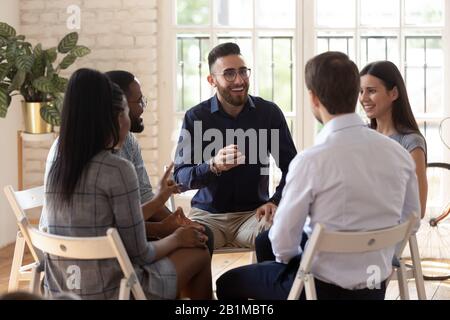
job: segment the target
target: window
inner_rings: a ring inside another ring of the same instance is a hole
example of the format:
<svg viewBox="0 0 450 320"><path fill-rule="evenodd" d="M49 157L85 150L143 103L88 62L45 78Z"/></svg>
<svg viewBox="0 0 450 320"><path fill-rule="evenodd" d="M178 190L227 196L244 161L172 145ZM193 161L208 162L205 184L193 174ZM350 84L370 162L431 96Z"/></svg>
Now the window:
<svg viewBox="0 0 450 320"><path fill-rule="evenodd" d="M240 45L247 63L252 70L250 93L275 102L282 108L292 132L298 151L311 146L318 127L309 109L309 103L303 81L303 68L309 58L318 53L330 50L346 52L360 68L373 61L387 59L393 61L399 68L404 76L415 115L421 129L428 141L428 161L450 161L450 154L438 138L440 120L450 113L444 90L448 79L444 77L444 68L450 76L450 70L446 64L446 40L450 35L450 30L444 18L450 15L450 9L443 0L270 0L170 0L161 2L165 28L160 28L162 71L160 103L163 109L160 130L164 138L172 137L171 142L164 143L165 153L170 154L176 142L184 113L188 109L211 96L213 92L206 80L208 72L207 55L210 49L219 43L232 40Z"/></svg>
<svg viewBox="0 0 450 320"><path fill-rule="evenodd" d="M444 59L443 36L445 32L445 25L444 20L445 8L443 0L422 1L418 0L346 0L342 1L326 0L317 0L315 29L316 33L316 53L332 50L344 52L352 58L360 68L364 67L367 63L379 60L389 60L395 63L401 71L406 83L411 104L416 118L427 140L429 152L428 161L442 161L445 155L443 146L437 138L439 123L446 113L444 106Z"/></svg>

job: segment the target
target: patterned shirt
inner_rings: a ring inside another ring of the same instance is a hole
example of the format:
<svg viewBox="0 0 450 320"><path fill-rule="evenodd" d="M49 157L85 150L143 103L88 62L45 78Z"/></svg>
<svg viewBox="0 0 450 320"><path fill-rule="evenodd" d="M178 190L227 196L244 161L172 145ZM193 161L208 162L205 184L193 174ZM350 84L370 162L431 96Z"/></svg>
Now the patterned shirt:
<svg viewBox="0 0 450 320"><path fill-rule="evenodd" d="M47 185L46 196L46 208L48 223L48 232L56 235L83 237L104 236L108 228L116 227L145 292L152 298L174 299L176 295L176 272L168 257L155 261L155 252L153 244L146 240L145 227L141 209L138 182L133 165L128 161L109 151L103 151L92 158L84 170L73 195L71 204L56 212L52 208L52 191ZM85 299L118 299L120 281L123 275L117 260L70 260L46 255L45 263L46 289L51 293L63 291L71 291Z"/></svg>
<svg viewBox="0 0 450 320"><path fill-rule="evenodd" d="M124 143L122 147L118 153L118 155L125 159L129 160L134 165L139 183L140 194L141 198L141 204L145 203L151 200L154 196L149 178L143 161L140 147L138 142L135 136L130 132L129 132Z"/></svg>

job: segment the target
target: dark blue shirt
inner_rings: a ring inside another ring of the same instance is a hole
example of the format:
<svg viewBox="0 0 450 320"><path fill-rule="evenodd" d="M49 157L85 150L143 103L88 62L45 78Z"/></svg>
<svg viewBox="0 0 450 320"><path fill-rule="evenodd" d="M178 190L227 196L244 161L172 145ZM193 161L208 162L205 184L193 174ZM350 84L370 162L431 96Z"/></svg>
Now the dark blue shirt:
<svg viewBox="0 0 450 320"><path fill-rule="evenodd" d="M251 211L270 201L278 204L281 199L282 191L290 162L295 156L297 152L282 111L277 105L258 97L250 96L241 113L234 119L223 110L216 95L210 99L199 104L186 112L175 158L175 166L174 177L177 183L183 184L182 190L199 189L191 202L192 207L198 208L213 213ZM238 144L239 150L246 156L245 163L217 176L210 169L208 161L217 154L220 149L231 144ZM273 196L269 199L269 153L273 156L282 172L282 178Z"/></svg>

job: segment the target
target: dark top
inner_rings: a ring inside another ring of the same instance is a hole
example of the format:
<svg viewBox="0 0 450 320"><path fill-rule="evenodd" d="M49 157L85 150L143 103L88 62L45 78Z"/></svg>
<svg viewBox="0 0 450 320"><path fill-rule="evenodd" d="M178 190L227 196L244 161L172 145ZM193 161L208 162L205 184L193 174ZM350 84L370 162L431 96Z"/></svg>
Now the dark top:
<svg viewBox="0 0 450 320"><path fill-rule="evenodd" d="M286 176L290 162L295 156L297 152L282 111L277 105L258 97L250 96L242 111L235 119L225 112L219 102L217 95L186 111L175 157L175 166L174 177L177 182L183 184L182 190L199 189L191 202L192 207L198 208L213 213L220 213L250 211L254 210L268 201L278 204L281 198ZM231 144L237 144L240 150L246 157L244 164L234 168L217 176L210 170L208 162L222 148ZM274 158L282 173L281 181L273 196L269 200L269 153Z"/></svg>

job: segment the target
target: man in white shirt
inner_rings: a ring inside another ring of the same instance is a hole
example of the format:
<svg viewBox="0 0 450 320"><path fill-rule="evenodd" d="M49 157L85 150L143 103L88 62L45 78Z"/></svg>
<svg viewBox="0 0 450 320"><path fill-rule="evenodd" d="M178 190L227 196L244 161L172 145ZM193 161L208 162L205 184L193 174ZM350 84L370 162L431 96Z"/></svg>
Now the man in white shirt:
<svg viewBox="0 0 450 320"><path fill-rule="evenodd" d="M319 222L329 230L344 231L364 231L389 227L405 221L412 214L419 215L420 206L414 162L409 154L398 144L373 130L369 129L355 112L360 84L357 66L344 53L328 52L312 58L305 67L305 80L309 92L312 111L315 116L324 126L317 138L315 146L301 153L291 162L282 199L274 217L274 222L269 235L276 261L260 263L231 270L217 280L217 295L219 299L286 299L292 285L301 257L302 250L299 245L307 216L309 216L311 229ZM342 254L320 253L313 262L312 271L316 279L318 299L385 299L385 281L391 273L394 248L374 252L359 254ZM367 283L374 266L380 271L380 278L375 289L369 289Z"/></svg>

